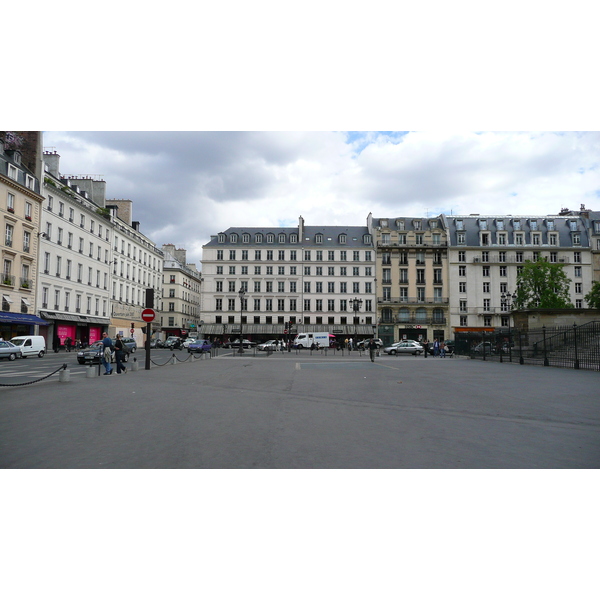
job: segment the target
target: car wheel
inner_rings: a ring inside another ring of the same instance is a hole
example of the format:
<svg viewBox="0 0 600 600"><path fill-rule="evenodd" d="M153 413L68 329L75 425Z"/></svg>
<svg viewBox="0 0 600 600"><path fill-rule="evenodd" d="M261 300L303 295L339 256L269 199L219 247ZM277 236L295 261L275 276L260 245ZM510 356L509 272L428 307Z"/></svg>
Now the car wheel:
<svg viewBox="0 0 600 600"><path fill-rule="evenodd" d="M131 353L135 353L136 349L135 347L132 347L130 351Z"/></svg>
<svg viewBox="0 0 600 600"><path fill-rule="evenodd" d="M41 358L44 356L45 352L43 350L38 353L38 357Z"/></svg>
<svg viewBox="0 0 600 600"><path fill-rule="evenodd" d="M83 365L87 363L85 362L87 361L78 359L78 363L81 365Z"/></svg>
<svg viewBox="0 0 600 600"><path fill-rule="evenodd" d="M389 355L395 355L396 353L396 351L394 350L390 350L389 353Z"/></svg>
<svg viewBox="0 0 600 600"><path fill-rule="evenodd" d="M13 353L9 355L9 359L10 361L14 361L16 358L16 354Z"/></svg>
<svg viewBox="0 0 600 600"><path fill-rule="evenodd" d="M129 359L128 356L128 354L125 354L123 358L123 363L127 363Z"/></svg>
<svg viewBox="0 0 600 600"><path fill-rule="evenodd" d="M303 349L304 345L303 347L303 344L298 344L297 347L299 349Z"/></svg>

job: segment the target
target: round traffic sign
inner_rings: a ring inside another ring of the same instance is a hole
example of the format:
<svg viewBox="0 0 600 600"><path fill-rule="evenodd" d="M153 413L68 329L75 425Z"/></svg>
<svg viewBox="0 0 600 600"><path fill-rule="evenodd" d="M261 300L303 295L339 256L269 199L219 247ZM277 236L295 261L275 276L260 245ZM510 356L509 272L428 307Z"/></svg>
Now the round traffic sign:
<svg viewBox="0 0 600 600"><path fill-rule="evenodd" d="M156 315L155 311L151 308L146 308L142 311L141 316L142 320L146 322L151 322L155 319Z"/></svg>
<svg viewBox="0 0 600 600"><path fill-rule="evenodd" d="M133 329L130 329L130 333L133 334L135 333L135 329L131 328Z"/></svg>

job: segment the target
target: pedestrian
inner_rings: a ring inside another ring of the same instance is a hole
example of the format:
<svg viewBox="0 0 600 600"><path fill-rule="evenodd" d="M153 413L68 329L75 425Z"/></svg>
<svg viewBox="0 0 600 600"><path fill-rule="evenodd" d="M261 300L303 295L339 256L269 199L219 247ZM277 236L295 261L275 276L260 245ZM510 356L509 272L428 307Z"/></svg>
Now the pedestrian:
<svg viewBox="0 0 600 600"><path fill-rule="evenodd" d="M53 339L53 349L55 353L58 353L60 348L61 342L59 337L57 336L59 335L55 335Z"/></svg>
<svg viewBox="0 0 600 600"><path fill-rule="evenodd" d="M127 370L122 361L123 361L126 352L126 348L119 333L117 334L115 344L115 353L117 369L117 374L121 374L121 370L125 374Z"/></svg>
<svg viewBox="0 0 600 600"><path fill-rule="evenodd" d="M103 332L102 337L103 352L102 355L102 363L105 367L105 371L104 375L108 375L112 374L113 370L111 366L111 354L114 347L113 346L112 341L108 336L106 332Z"/></svg>
<svg viewBox="0 0 600 600"><path fill-rule="evenodd" d="M437 357L439 354L440 349L440 345L438 339L439 338L434 338L433 349L434 353L434 357Z"/></svg>
<svg viewBox="0 0 600 600"><path fill-rule="evenodd" d="M72 341L70 337L67 337L65 340L65 348L67 352L71 352L71 345Z"/></svg>
<svg viewBox="0 0 600 600"><path fill-rule="evenodd" d="M426 339L425 338L422 342L422 346L424 350L424 357L427 358L428 350L428 340Z"/></svg>
<svg viewBox="0 0 600 600"><path fill-rule="evenodd" d="M445 356L445 343L442 341L440 344L440 355L443 359Z"/></svg>

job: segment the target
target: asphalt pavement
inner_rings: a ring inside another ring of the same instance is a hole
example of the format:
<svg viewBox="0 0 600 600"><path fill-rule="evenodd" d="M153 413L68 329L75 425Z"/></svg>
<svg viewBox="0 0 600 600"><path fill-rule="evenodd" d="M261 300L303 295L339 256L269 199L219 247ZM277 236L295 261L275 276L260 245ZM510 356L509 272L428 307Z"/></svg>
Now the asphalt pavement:
<svg viewBox="0 0 600 600"><path fill-rule="evenodd" d="M271 354L222 352L217 358L192 359L187 352L152 351L153 368L144 370L144 351L137 351L138 371L129 362L127 374L88 378L86 368L76 365L75 356L63 354L0 364L0 384L19 383L15 368L48 372L68 357L70 381L60 382L57 374L36 384L0 388L0 467L16 469L76 468L185 469L303 469L326 468L350 469L405 468L437 469L596 468L600 467L600 373L454 358L380 357L372 364L366 354L277 353Z"/></svg>

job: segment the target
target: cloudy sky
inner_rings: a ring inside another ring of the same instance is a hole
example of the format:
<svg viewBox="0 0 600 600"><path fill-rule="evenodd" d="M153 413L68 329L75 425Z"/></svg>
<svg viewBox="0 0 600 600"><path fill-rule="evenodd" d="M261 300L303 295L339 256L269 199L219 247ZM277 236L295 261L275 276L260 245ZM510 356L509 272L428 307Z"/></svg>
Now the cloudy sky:
<svg viewBox="0 0 600 600"><path fill-rule="evenodd" d="M592 209L600 210L600 133L484 132L475 133L393 132L77 132L44 132L44 147L55 149L61 156L60 169L63 174L101 176L107 183L107 198L131 199L134 203L134 219L140 221L142 231L159 244L172 243L187 249L189 261L201 261L201 247L213 235L231 226L295 226L301 214L309 225L364 225L369 211L376 217L422 216L442 214L552 214L564 207L578 209L582 203Z"/></svg>

